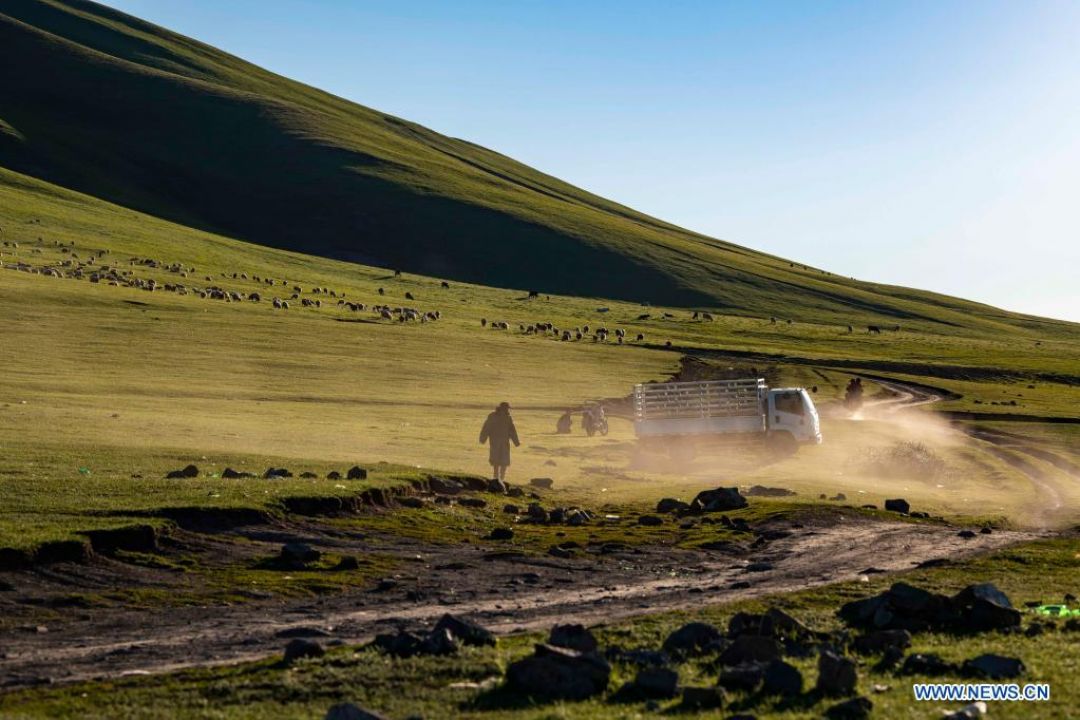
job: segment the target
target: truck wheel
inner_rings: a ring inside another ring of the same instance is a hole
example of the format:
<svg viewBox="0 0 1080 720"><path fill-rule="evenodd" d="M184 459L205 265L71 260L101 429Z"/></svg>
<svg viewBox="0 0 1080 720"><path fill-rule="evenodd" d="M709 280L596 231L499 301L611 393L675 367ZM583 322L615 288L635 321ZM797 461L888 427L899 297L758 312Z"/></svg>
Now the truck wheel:
<svg viewBox="0 0 1080 720"><path fill-rule="evenodd" d="M794 454L797 449L797 443L791 433L786 431L779 431L768 434L766 441L767 450L774 456L779 457L786 457Z"/></svg>

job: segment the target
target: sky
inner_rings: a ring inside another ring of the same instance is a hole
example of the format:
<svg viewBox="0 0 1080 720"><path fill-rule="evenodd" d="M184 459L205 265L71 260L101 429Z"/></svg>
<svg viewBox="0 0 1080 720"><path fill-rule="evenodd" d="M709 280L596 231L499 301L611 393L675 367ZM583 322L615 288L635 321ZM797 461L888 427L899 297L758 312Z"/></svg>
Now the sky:
<svg viewBox="0 0 1080 720"><path fill-rule="evenodd" d="M409 0L107 0L107 4L208 43L279 73L444 133L484 145L603 196L699 232L856 278L930 289L1023 312L1080 321L1080 3L1067 0L701 2Z"/></svg>

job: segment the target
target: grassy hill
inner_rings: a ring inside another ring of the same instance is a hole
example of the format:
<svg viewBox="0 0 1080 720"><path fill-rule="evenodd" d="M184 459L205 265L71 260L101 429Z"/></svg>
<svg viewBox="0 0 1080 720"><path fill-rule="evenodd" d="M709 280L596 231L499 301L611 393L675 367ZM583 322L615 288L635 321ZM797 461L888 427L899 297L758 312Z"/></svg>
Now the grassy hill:
<svg viewBox="0 0 1080 720"><path fill-rule="evenodd" d="M185 225L273 247L501 287L534 288L547 292L722 309L724 313L845 323L926 322L993 333L1021 326L1044 333L1050 323L931 293L854 281L681 229L589 193L481 147L353 103L268 72L211 47L85 0L6 0L0 12L0 166Z"/></svg>

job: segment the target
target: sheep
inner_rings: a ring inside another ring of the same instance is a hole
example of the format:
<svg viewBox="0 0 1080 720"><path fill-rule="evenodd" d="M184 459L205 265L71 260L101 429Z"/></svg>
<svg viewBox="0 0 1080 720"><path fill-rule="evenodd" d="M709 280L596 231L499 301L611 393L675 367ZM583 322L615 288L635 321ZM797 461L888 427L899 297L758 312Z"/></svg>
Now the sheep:
<svg viewBox="0 0 1080 720"><path fill-rule="evenodd" d="M378 293L381 297L382 296L386 293L385 292L384 288L380 287L379 289L378 287Z"/></svg>
<svg viewBox="0 0 1080 720"><path fill-rule="evenodd" d="M272 301L273 307L276 309L281 309L282 305L282 301L278 297L274 297ZM201 296L205 297L205 293L200 293Z"/></svg>
<svg viewBox="0 0 1080 720"><path fill-rule="evenodd" d="M529 292L528 290L528 298L531 299L535 298L539 298L539 292L534 290L530 290Z"/></svg>
<svg viewBox="0 0 1080 720"><path fill-rule="evenodd" d="M645 337L644 334L639 333L636 337L636 341L640 342L644 341Z"/></svg>
<svg viewBox="0 0 1080 720"><path fill-rule="evenodd" d="M248 300L252 302L261 302L261 297L259 293L252 293L248 296Z"/></svg>
<svg viewBox="0 0 1080 720"><path fill-rule="evenodd" d="M570 340L571 338L571 333L568 331L564 331L561 336L561 340L565 342Z"/></svg>
<svg viewBox="0 0 1080 720"><path fill-rule="evenodd" d="M485 318L481 318L480 323L482 327L486 327L487 325L487 319Z"/></svg>
<svg viewBox="0 0 1080 720"><path fill-rule="evenodd" d="M384 308L380 311L380 315L382 319L390 320L393 319L393 316L389 309Z"/></svg>
<svg viewBox="0 0 1080 720"><path fill-rule="evenodd" d="M575 339L580 342L583 338L582 332L578 331L575 335Z"/></svg>
<svg viewBox="0 0 1080 720"><path fill-rule="evenodd" d="M288 310L290 306L288 301L282 301L281 305L283 310Z"/></svg>
<svg viewBox="0 0 1080 720"><path fill-rule="evenodd" d="M442 281L440 286L444 289L448 289L450 288L450 284L446 281Z"/></svg>
<svg viewBox="0 0 1080 720"><path fill-rule="evenodd" d="M881 330L879 326L873 325L868 325L867 328L868 333L873 334L880 334Z"/></svg>

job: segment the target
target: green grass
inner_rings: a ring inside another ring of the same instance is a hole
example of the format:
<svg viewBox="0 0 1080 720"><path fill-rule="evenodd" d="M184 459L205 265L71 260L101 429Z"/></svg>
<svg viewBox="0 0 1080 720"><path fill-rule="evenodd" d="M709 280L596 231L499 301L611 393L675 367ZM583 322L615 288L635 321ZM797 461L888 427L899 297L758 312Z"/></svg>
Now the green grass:
<svg viewBox="0 0 1080 720"><path fill-rule="evenodd" d="M151 679L135 678L47 690L21 691L0 696L0 709L6 717L154 717L164 706L177 718L319 718L335 702L352 701L395 717L411 715L520 720L558 717L619 718L647 713L643 703L619 704L606 697L586 702L532 706L521 702L506 704L491 689L511 661L528 653L540 634L505 637L495 649L468 649L454 659L424 658L393 660L373 651L354 648L335 649L326 658L299 664L290 669L274 668L272 660L233 667L194 670ZM1080 667L1075 651L1076 633L1065 633L1057 622L1051 630L1036 638L995 633L964 637L933 633L917 635L910 652L934 652L955 663L988 651L1022 658L1028 669L1022 681L1051 683L1051 702L1035 704L992 704L993 718L1064 718L1080 699L1080 688L1073 680ZM974 581L993 581L1019 606L1028 601L1056 602L1067 592L1075 592L1080 546L1076 538L1034 542L947 567L905 573L903 581L949 594ZM646 616L597 628L603 646L657 647L669 632L690 619L725 624L735 611L781 607L816 629L827 630L840 626L834 613L841 602L879 592L897 578L873 578L868 582L845 583L758 601L712 605L696 611ZM911 684L926 679L871 671L872 656L861 663L858 691L873 698L875 717L918 718L955 706L912 702ZM741 709L751 711L760 718L819 718L828 701L790 707L771 701L751 705L749 697L730 695L728 709L700 715L721 718ZM712 684L716 675L704 663L694 662L679 666L683 684ZM810 687L816 679L815 660L792 659ZM631 668L616 665L611 690L632 676ZM872 693L873 685L887 685L885 692ZM1038 616L1027 615L1025 625ZM662 711L675 703L665 702Z"/></svg>
<svg viewBox="0 0 1080 720"><path fill-rule="evenodd" d="M5 105L0 136L0 165L181 223L269 245L340 258L370 258L383 265L503 287L536 288L549 292L712 307L729 314L839 325L881 324L959 333L1017 333L1039 339L1075 333L1068 324L1024 316L933 293L857 281L686 231L596 196L470 142L454 139L268 72L211 47L100 6L61 0L10 0L0 14L0 81L17 102Z"/></svg>

